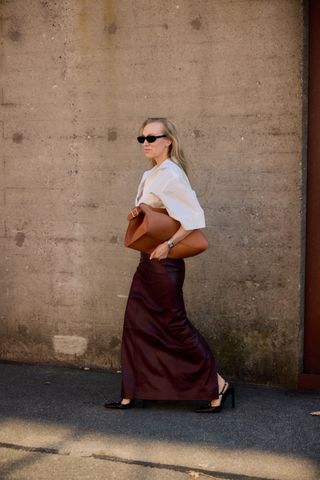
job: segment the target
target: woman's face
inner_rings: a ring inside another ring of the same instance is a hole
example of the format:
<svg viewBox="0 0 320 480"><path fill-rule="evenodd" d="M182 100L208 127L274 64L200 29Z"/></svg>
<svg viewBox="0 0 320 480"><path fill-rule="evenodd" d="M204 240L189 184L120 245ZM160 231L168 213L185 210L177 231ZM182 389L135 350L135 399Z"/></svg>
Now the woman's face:
<svg viewBox="0 0 320 480"><path fill-rule="evenodd" d="M143 152L146 157L153 160L158 164L167 159L168 157L168 151L169 147L172 143L170 139L166 137L158 138L153 143L149 143L146 139L142 145ZM146 136L151 135L156 136L163 135L164 129L164 125L160 122L154 122L146 125L143 130L142 135L146 137Z"/></svg>

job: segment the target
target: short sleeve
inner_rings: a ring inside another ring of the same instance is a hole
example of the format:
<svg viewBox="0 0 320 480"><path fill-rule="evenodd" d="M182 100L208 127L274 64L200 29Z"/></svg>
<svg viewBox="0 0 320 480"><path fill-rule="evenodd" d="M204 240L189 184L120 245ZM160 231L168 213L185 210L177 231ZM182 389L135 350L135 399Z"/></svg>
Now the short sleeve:
<svg viewBox="0 0 320 480"><path fill-rule="evenodd" d="M185 230L191 230L205 227L205 221L204 212L200 205L196 195L187 178L183 178L182 176L175 175L171 177L157 193L166 209L171 217L179 221Z"/></svg>

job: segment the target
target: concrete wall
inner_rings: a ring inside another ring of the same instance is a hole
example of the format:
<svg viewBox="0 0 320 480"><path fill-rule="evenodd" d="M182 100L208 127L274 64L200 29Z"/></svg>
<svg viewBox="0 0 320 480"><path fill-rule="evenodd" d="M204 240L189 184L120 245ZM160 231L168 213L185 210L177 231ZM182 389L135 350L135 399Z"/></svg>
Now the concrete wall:
<svg viewBox="0 0 320 480"><path fill-rule="evenodd" d="M186 301L190 317L215 350L222 373L247 381L294 385L299 368L301 327L300 323L302 187L302 98L303 8L300 0L108 0L1 0L1 123L0 206L1 290L0 359L65 363L118 368L123 315L130 282L138 256L121 245L128 211L131 207L140 175L148 166L135 141L136 130L146 116L168 116L176 121L190 159L190 176L206 214L211 248L207 253L187 261Z"/></svg>

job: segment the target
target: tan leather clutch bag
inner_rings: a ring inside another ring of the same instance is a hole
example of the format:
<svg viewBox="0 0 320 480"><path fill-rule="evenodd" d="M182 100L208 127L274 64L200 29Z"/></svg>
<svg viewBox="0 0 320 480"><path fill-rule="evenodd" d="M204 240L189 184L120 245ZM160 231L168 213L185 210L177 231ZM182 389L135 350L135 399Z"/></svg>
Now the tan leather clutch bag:
<svg viewBox="0 0 320 480"><path fill-rule="evenodd" d="M125 246L146 253L150 253L161 243L170 239L179 228L181 224L169 216L165 209L158 209L142 203L139 207L133 208L128 216L129 223L127 229L124 242ZM201 253L208 248L208 241L201 230L195 229L187 237L172 248L169 253L168 258L187 258Z"/></svg>

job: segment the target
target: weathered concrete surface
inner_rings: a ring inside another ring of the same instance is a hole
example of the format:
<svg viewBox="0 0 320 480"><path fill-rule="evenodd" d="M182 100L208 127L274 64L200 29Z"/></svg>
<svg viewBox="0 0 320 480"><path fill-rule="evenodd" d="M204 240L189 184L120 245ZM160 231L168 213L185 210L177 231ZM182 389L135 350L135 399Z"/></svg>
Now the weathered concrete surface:
<svg viewBox="0 0 320 480"><path fill-rule="evenodd" d="M176 120L191 160L190 175L206 214L211 249L200 257L188 261L188 275L185 290L190 317L212 344L224 373L245 380L294 386L299 369L301 327L300 322L301 195L303 10L301 0L247 0L151 1L1 0L1 9L0 226L1 269L0 298L1 303L0 356L4 359L57 362L118 367L123 314L130 281L138 256L122 247L126 215L133 202L138 179L147 166L135 142L136 131L142 120L149 115L166 115Z"/></svg>

